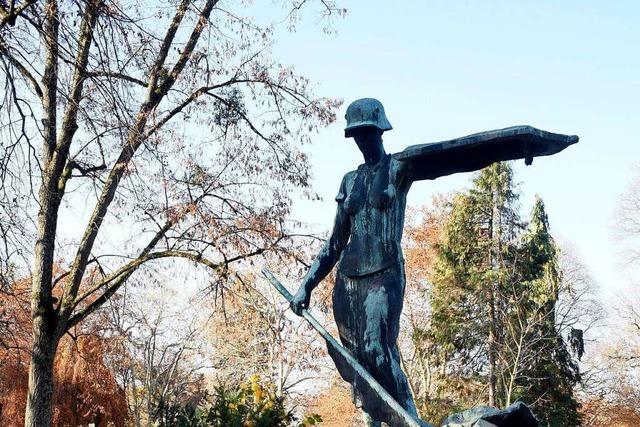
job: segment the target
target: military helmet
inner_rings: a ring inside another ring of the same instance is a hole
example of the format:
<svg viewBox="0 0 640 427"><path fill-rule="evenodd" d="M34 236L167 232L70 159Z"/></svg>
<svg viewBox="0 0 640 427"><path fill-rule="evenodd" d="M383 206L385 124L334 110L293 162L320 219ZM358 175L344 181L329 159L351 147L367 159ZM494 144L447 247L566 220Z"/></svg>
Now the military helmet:
<svg viewBox="0 0 640 427"><path fill-rule="evenodd" d="M353 102L348 106L345 117L347 121L347 125L345 129L345 138L353 136L352 130L367 126L372 126L384 131L393 129L386 117L383 106L380 101L372 98L363 98Z"/></svg>

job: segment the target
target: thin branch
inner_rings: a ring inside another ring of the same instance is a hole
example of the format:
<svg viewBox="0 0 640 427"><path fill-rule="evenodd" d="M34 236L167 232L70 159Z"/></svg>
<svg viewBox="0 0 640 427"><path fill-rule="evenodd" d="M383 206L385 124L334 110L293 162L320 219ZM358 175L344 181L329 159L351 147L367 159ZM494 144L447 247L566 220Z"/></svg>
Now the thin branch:
<svg viewBox="0 0 640 427"><path fill-rule="evenodd" d="M31 72L17 59L10 53L7 47L5 40L2 38L0 38L0 51L8 60L18 70L22 76L28 80L35 92L38 98L42 99L43 94L41 86Z"/></svg>
<svg viewBox="0 0 640 427"><path fill-rule="evenodd" d="M113 78L135 83L143 87L147 87L149 83L123 73L118 72L106 71L94 71L85 73L86 77L97 78L105 77L108 78Z"/></svg>
<svg viewBox="0 0 640 427"><path fill-rule="evenodd" d="M8 11L4 6L0 8L0 29L4 28L4 26L8 24L11 26L15 25L16 18L25 10L36 2L36 0L27 0L19 6L15 8L14 1L11 2L11 6Z"/></svg>
<svg viewBox="0 0 640 427"><path fill-rule="evenodd" d="M180 258L187 259L207 267L216 272L225 269L231 263L246 259L263 253L265 249L261 248L252 252L235 256L228 259L222 262L217 263L205 257L201 254L197 253L175 250L162 251L150 253L145 256L140 257L117 270L102 281L95 289L103 287L111 283L102 295L88 305L83 309L72 316L67 323L68 327L72 327L103 305L126 281L141 265L152 260L167 258Z"/></svg>

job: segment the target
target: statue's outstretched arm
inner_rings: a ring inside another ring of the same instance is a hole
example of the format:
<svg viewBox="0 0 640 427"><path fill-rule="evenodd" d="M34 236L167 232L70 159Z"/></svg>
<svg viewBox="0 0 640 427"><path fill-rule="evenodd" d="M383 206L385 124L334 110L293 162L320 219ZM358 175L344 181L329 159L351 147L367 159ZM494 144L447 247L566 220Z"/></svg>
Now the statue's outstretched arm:
<svg viewBox="0 0 640 427"><path fill-rule="evenodd" d="M291 303L292 308L295 313L299 315L301 310L308 308L311 294L313 290L329 273L335 265L348 241L350 233L350 221L349 217L344 210L341 203L339 203L337 209L336 215L332 232L313 262Z"/></svg>
<svg viewBox="0 0 640 427"><path fill-rule="evenodd" d="M394 154L394 158L402 162L411 180L418 180L433 179L455 173L479 170L495 162L524 158L527 165L531 164L533 157L550 155L560 152L568 146L579 141L577 136L552 133L529 126L516 126L507 128L483 132L463 137L441 142L411 146L399 153Z"/></svg>

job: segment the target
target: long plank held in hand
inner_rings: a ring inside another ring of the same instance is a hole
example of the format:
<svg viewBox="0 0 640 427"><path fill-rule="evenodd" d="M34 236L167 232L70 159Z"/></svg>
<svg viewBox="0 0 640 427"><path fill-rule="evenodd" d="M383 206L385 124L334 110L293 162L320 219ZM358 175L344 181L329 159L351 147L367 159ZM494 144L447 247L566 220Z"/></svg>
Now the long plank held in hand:
<svg viewBox="0 0 640 427"><path fill-rule="evenodd" d="M438 142L413 145L394 155L398 160L404 160L416 156L421 156L459 149L480 148L486 150L498 150L513 151L514 158L546 156L553 155L578 142L580 137L573 135L568 135L549 132L526 125L522 125L481 132L449 140Z"/></svg>
<svg viewBox="0 0 640 427"><path fill-rule="evenodd" d="M302 311L302 317L311 324L314 329L324 338L329 346L343 357L351 366L363 380L367 382L368 386L378 394L382 402L388 406L398 417L403 422L406 427L433 427L422 420L419 421L405 410L369 373L343 346L339 344L335 338L304 308ZM283 296L290 303L293 297L289 291L279 282L269 270L263 268L262 272L271 283Z"/></svg>
<svg viewBox="0 0 640 427"><path fill-rule="evenodd" d="M486 167L495 162L525 158L525 164L530 165L535 157L553 155L578 142L578 136L553 133L527 126L515 126L507 128L482 132L445 141L410 146L403 151L392 155L395 159L409 164L413 180L434 179L455 173L475 171Z"/></svg>

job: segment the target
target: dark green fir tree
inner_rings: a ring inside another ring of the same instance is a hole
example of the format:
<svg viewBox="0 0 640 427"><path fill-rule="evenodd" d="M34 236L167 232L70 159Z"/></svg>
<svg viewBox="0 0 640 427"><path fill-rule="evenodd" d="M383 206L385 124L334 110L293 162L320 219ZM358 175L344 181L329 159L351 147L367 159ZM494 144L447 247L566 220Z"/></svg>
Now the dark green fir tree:
<svg viewBox="0 0 640 427"><path fill-rule="evenodd" d="M433 386L432 398L421 405L426 417L436 422L445 414L482 404L504 407L519 399L532 406L543 424L552 426L577 425L579 418L573 389L579 378L579 372L556 325L555 310L559 295L558 251L549 231L547 217L542 200L537 199L528 226L524 226L518 212L518 197L511 167L508 163L497 163L477 173L471 189L455 196L436 253L436 259L431 278L431 317L429 325L414 334L414 343L431 350L429 361Z"/></svg>
<svg viewBox="0 0 640 427"><path fill-rule="evenodd" d="M567 426L580 425L578 406L573 390L580 378L580 372L568 349L568 345L556 325L556 306L560 297L559 292L561 278L558 263L558 249L549 231L548 219L543 201L537 196L528 227L521 244L523 280L523 291L528 297L527 306L530 328L526 337L527 342L532 343L529 360L518 381L522 400L531 403L536 413L545 426Z"/></svg>

